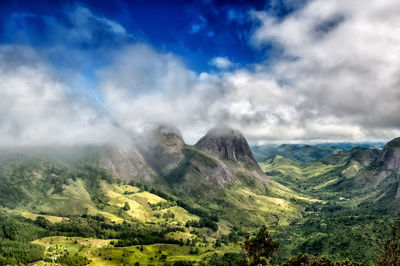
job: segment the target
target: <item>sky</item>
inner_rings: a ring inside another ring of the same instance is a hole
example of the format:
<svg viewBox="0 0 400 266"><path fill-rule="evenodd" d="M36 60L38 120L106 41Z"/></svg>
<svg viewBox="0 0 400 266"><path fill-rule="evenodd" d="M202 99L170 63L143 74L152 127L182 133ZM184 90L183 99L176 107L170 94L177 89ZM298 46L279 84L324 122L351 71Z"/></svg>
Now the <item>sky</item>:
<svg viewBox="0 0 400 266"><path fill-rule="evenodd" d="M400 1L389 0L339 0L199 1L21 1L12 0L0 2L0 144L22 145L43 144L73 144L123 141L150 124L169 123L179 128L187 143L193 144L212 126L226 126L241 130L251 143L282 142L366 141L387 140L400 136Z"/></svg>

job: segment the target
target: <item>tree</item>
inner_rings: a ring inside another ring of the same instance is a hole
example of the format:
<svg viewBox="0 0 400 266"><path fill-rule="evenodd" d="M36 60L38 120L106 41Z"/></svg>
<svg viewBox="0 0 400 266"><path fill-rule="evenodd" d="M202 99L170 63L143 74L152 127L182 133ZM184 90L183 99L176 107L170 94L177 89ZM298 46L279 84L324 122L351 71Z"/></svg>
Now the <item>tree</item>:
<svg viewBox="0 0 400 266"><path fill-rule="evenodd" d="M64 255L58 258L57 263L59 263L63 265L79 266L83 266L91 263L91 260L90 260L86 257L81 256L77 254L64 254Z"/></svg>
<svg viewBox="0 0 400 266"><path fill-rule="evenodd" d="M342 261L334 261L328 258L324 257L319 258L319 257L310 256L306 254L301 254L297 256L289 259L289 260L282 264L282 266L315 266L319 265L330 266L361 266L366 264L360 264L356 262L354 262L348 259L346 259Z"/></svg>
<svg viewBox="0 0 400 266"><path fill-rule="evenodd" d="M400 226L394 226L392 230L392 234L390 238L387 241L384 247L383 254L379 255L378 261L379 265L386 265L395 266L400 265Z"/></svg>
<svg viewBox="0 0 400 266"><path fill-rule="evenodd" d="M125 202L125 204L123 208L124 211L129 211L130 210L130 206L128 202Z"/></svg>
<svg viewBox="0 0 400 266"><path fill-rule="evenodd" d="M247 233L245 236L245 240L243 245L243 249L249 261L250 265L270 265L272 262L272 255L277 251L279 244L271 239L268 233L266 226L262 226L259 230L254 237L250 237Z"/></svg>
<svg viewBox="0 0 400 266"><path fill-rule="evenodd" d="M221 242L220 238L217 238L215 242L214 247L217 248L222 246L222 242Z"/></svg>
<svg viewBox="0 0 400 266"><path fill-rule="evenodd" d="M36 224L44 228L48 228L52 225L51 224L45 217L41 216L37 216L35 220L35 224Z"/></svg>
<svg viewBox="0 0 400 266"><path fill-rule="evenodd" d="M246 261L245 262L244 254L236 253L226 253L222 255L220 255L216 253L203 257L200 263L200 265L204 266L208 265L219 266L246 266L248 265Z"/></svg>
<svg viewBox="0 0 400 266"><path fill-rule="evenodd" d="M171 211L169 210L163 214L163 218L167 220L170 218L173 219L175 218L175 214Z"/></svg>

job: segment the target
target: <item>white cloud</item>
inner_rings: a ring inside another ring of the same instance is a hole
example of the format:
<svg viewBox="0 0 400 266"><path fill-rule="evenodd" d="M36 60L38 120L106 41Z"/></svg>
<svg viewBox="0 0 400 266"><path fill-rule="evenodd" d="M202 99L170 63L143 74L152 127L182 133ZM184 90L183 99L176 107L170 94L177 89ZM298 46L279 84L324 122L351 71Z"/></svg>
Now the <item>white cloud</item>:
<svg viewBox="0 0 400 266"><path fill-rule="evenodd" d="M255 12L251 15L259 27L255 30L252 40L255 47L273 43L281 47L284 54L269 62L259 64L250 68L232 68L233 64L228 58L218 57L209 62L225 71L197 74L188 69L177 56L167 53L159 53L147 45L128 45L117 51L108 51L111 63L97 73L98 96L105 102L101 105L93 102L92 98L75 87L77 83L67 82L65 73L59 73L36 50L25 47L0 46L0 143L21 144L65 142L69 143L101 141L123 138L123 133L112 124L116 123L123 128L133 131L152 122L166 122L176 125L189 143L193 143L213 125L228 125L241 130L252 141L287 140L333 140L389 139L400 135L400 82L399 78L400 54L400 21L397 15L400 11L400 3L384 0L372 0L367 6L362 0L336 1L315 0L282 20L277 20L264 12ZM72 30L68 36L92 41L93 28L86 31ZM125 34L124 30L106 18L96 18L111 29L109 34ZM76 12L72 21L77 22L94 15L84 9ZM70 79L75 81L79 74L71 72Z"/></svg>
<svg viewBox="0 0 400 266"><path fill-rule="evenodd" d="M93 38L97 31L96 26L102 31L106 32L108 31L116 35L126 35L127 33L124 27L120 24L114 21L108 19L102 16L94 15L88 8L80 6L75 6L68 14L69 21L72 25L73 32L72 30L67 33L76 33L76 38L80 41Z"/></svg>
<svg viewBox="0 0 400 266"><path fill-rule="evenodd" d="M230 68L233 64L228 58L224 57L216 57L212 59L211 58L210 64L216 66L217 68L224 69Z"/></svg>
<svg viewBox="0 0 400 266"><path fill-rule="evenodd" d="M133 130L144 126L148 123L164 122L173 124L181 129L189 142L194 142L209 126L213 119L212 111L214 106L219 104L218 102L225 93L218 77L204 73L197 75L186 68L178 58L170 54L162 54L155 51L150 47L145 45L131 45L115 54L114 62L109 66L98 73L99 79L99 85L105 99L108 110L122 126Z"/></svg>
<svg viewBox="0 0 400 266"><path fill-rule="evenodd" d="M50 66L41 60L39 55L32 49L26 47L0 46L0 145L31 145L52 144L103 143L126 137L122 135L118 129L114 128L108 118L101 115L97 107L86 101L84 94L77 95L76 91L60 80Z"/></svg>
<svg viewBox="0 0 400 266"><path fill-rule="evenodd" d="M279 21L264 12L254 12L253 17L262 24L254 33L253 42L257 47L271 42L282 47L286 58L278 60L274 66L272 72L268 69L275 79L287 85L289 90L294 92L301 101L295 105L299 120L291 121L298 124L306 131L305 138L314 137L380 138L395 137L391 134L400 134L400 119L398 115L400 108L399 68L400 64L400 21L398 17L400 10L400 3L393 1L383 1L377 0L366 2L361 0L341 1L330 1L316 0L311 2L302 9Z"/></svg>

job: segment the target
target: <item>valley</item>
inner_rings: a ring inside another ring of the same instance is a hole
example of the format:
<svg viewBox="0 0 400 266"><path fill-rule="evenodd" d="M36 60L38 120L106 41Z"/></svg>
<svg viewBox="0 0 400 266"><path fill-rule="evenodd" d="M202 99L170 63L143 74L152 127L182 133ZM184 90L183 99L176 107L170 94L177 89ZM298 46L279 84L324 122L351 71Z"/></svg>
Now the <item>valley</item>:
<svg viewBox="0 0 400 266"><path fill-rule="evenodd" d="M68 265L211 265L236 265L235 261L246 258L242 244L248 233L252 234L263 226L267 227L273 239L280 245L273 257L274 264L280 264L302 253L338 261L349 259L356 263L375 265L393 225L399 225L399 202L398 198L400 154L399 140L390 141L383 149L372 147L356 147L336 151L312 160L292 160L276 153L260 162L256 161L245 138L237 131L224 128L211 130L194 145L186 145L176 127L160 125L151 128L142 135L134 137L132 143L123 146L45 147L27 148L18 150L3 148L0 157L0 240L0 265L16 264L51 265L55 263ZM313 146L306 146L309 153ZM315 147L318 153L322 147Z"/></svg>

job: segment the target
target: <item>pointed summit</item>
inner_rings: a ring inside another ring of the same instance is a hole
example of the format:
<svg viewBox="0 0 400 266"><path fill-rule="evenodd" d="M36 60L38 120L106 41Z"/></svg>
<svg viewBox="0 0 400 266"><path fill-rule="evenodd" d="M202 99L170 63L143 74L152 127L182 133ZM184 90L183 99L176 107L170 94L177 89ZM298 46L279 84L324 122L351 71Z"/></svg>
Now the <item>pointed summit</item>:
<svg viewBox="0 0 400 266"><path fill-rule="evenodd" d="M166 176L171 170L178 166L183 158L182 150L185 144L180 131L174 126L167 124L156 124L148 127L146 131L142 135L136 142L139 149L148 163L159 173Z"/></svg>
<svg viewBox="0 0 400 266"><path fill-rule="evenodd" d="M240 162L244 162L257 167L258 169L258 165L251 151L247 141L243 135L239 131L228 128L214 128L209 130L207 134L198 141L195 146L200 149L207 152L220 159L233 161Z"/></svg>
<svg viewBox="0 0 400 266"><path fill-rule="evenodd" d="M381 163L385 166L386 169L395 171L400 172L400 138L395 138L386 144L384 148L380 154L377 161Z"/></svg>

